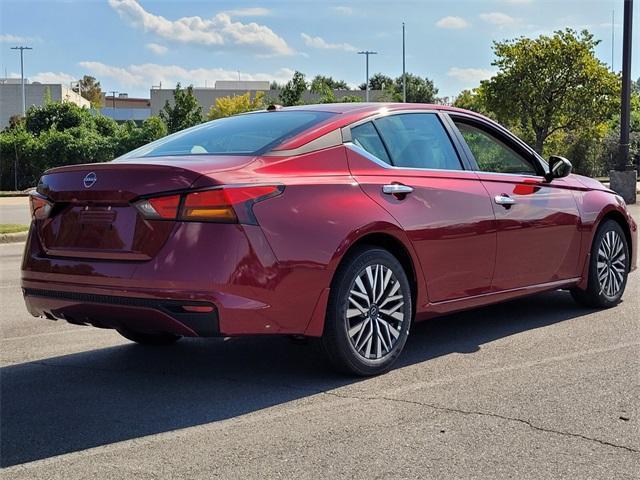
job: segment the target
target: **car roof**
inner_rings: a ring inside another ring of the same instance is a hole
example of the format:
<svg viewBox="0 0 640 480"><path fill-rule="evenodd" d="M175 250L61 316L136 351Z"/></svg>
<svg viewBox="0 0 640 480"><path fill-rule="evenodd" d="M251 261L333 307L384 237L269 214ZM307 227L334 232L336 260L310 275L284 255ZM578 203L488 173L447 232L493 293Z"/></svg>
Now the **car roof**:
<svg viewBox="0 0 640 480"><path fill-rule="evenodd" d="M297 148L331 131L374 115L384 112L411 110L447 111L464 113L481 118L485 117L476 113L445 105L418 103L366 102L354 102L352 103L334 103L305 105L286 107L278 107L270 113L276 114L285 111L303 111L326 112L337 114L324 122L289 139L278 146L273 150L288 150Z"/></svg>
<svg viewBox="0 0 640 480"><path fill-rule="evenodd" d="M379 102L348 102L346 103L334 103L303 105L278 108L278 111L287 111L291 110L306 111L320 111L343 114L344 113L355 113L370 114L375 113L382 109L394 110L403 109L446 110L459 110L453 107L437 104L415 103Z"/></svg>

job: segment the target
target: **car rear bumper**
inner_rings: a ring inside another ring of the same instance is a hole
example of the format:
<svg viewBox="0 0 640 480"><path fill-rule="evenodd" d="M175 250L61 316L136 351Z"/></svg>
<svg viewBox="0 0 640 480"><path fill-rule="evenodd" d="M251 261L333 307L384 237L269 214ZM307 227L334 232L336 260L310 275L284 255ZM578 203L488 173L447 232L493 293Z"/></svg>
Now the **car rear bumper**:
<svg viewBox="0 0 640 480"><path fill-rule="evenodd" d="M32 315L107 328L123 328L134 331L171 333L186 336L223 336L258 334L305 334L320 296L330 281L330 273L323 267L306 262L282 264L278 261L259 227L233 224L206 224L187 223L178 226L170 239L153 259L144 262L47 256L33 228L28 238L23 259L21 284L27 308Z"/></svg>
<svg viewBox="0 0 640 480"><path fill-rule="evenodd" d="M127 297L112 295L103 295L44 289L24 288L23 292L27 308L32 315L45 317L54 320L64 320L70 323L82 325L91 325L101 328L125 329L146 333L170 333L183 336L193 336L208 337L220 335L217 309L213 303L176 300Z"/></svg>

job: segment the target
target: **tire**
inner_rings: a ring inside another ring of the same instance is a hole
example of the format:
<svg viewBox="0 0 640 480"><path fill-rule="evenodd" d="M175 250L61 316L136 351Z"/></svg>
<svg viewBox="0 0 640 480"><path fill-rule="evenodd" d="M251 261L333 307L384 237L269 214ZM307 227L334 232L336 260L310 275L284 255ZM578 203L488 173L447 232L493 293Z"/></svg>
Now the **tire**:
<svg viewBox="0 0 640 480"><path fill-rule="evenodd" d="M341 372L363 376L377 375L389 370L402 352L408 336L413 312L411 289L407 276L400 262L386 250L374 246L359 248L348 256L342 263L336 273L332 283L322 339L323 348L329 360L335 368Z"/></svg>
<svg viewBox="0 0 640 480"><path fill-rule="evenodd" d="M174 344L182 337L180 336L167 333L161 333L153 334L137 332L124 329L117 329L118 333L127 339L142 345L153 346L165 346Z"/></svg>
<svg viewBox="0 0 640 480"><path fill-rule="evenodd" d="M572 297L582 305L595 308L609 308L617 305L620 301L625 289L629 270L629 249L626 237L620 225L615 220L606 220L598 227L591 249L589 264L587 289L583 290L576 288L571 290Z"/></svg>

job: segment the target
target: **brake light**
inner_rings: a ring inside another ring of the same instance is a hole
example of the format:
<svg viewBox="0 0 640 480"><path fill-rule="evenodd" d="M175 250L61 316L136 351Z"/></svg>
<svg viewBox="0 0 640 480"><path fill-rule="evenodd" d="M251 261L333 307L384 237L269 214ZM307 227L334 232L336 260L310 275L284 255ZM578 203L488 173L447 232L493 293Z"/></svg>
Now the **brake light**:
<svg viewBox="0 0 640 480"><path fill-rule="evenodd" d="M151 198L142 200L136 203L136 207L141 211L146 218L157 219L176 219L177 214L180 201L180 195L173 195L171 196L167 196Z"/></svg>
<svg viewBox="0 0 640 480"><path fill-rule="evenodd" d="M254 203L281 194L283 186L271 185L243 185L241 186L227 186L206 190L191 192L185 192L184 194L149 198L138 201L134 204L146 218L155 219L228 223L246 223L253 224L257 223L251 208Z"/></svg>
<svg viewBox="0 0 640 480"><path fill-rule="evenodd" d="M29 196L31 215L33 220L42 220L48 218L50 214L54 204L45 197L37 193L33 193Z"/></svg>

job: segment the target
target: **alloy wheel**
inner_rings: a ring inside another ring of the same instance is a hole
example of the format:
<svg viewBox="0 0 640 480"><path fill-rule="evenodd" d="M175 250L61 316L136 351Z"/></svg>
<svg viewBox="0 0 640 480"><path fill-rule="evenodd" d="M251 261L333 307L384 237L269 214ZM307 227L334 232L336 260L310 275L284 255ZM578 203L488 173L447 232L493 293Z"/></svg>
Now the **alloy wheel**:
<svg viewBox="0 0 640 480"><path fill-rule="evenodd" d="M597 267L597 274L601 292L610 297L616 296L620 291L624 283L624 278L626 271L626 258L624 244L618 232L610 230L603 236L598 250Z"/></svg>
<svg viewBox="0 0 640 480"><path fill-rule="evenodd" d="M381 264L374 264L364 268L355 279L350 290L345 317L347 331L350 342L355 351L365 359L374 360L382 359L391 353L401 334L405 317L405 306L404 295L400 283L391 269Z"/></svg>

